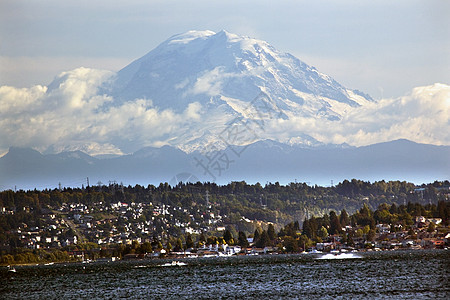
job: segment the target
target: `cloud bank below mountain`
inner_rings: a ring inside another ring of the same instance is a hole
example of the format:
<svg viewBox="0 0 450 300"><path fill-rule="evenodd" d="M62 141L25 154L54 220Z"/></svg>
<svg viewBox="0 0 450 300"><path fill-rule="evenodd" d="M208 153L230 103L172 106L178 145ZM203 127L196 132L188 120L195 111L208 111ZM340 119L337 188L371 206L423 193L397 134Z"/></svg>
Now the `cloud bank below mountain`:
<svg viewBox="0 0 450 300"><path fill-rule="evenodd" d="M176 114L169 110L160 110L154 107L151 100L145 99L136 99L117 106L110 106L114 99L105 95L97 95L98 88L113 75L110 71L79 68L74 70L60 74L49 87L41 86L20 89L8 86L0 86L0 148L3 152L10 146L32 147L41 151L58 152L65 150L82 150L92 155L101 154L123 154L132 144L134 149L150 145L156 146L166 144L169 136L191 121L199 120L199 105L192 102L182 114Z"/></svg>

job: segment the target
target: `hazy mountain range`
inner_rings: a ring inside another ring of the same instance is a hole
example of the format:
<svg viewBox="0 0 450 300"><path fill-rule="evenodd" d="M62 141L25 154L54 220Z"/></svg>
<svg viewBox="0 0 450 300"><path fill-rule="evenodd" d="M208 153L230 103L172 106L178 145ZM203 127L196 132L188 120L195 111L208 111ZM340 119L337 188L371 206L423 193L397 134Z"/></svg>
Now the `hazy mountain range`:
<svg viewBox="0 0 450 300"><path fill-rule="evenodd" d="M363 147L322 147L306 148L288 145L273 141L267 140L254 143L246 147L235 147L210 153L191 152L187 153L169 146L158 148L144 148L132 154L110 158L96 158L79 151L43 155L35 150L28 148L11 148L7 154L0 158L0 189L29 188L57 187L60 182L64 186L86 186L88 177L91 185L95 185L100 181L106 185L111 181L133 185L138 183L144 185L165 182L175 184L181 181L213 181L223 184L233 181L245 180L250 183L255 182L279 182L284 184L296 181L313 184L330 185L332 180L336 183L345 179L355 178L372 181L379 180L403 180L420 183L448 179L450 167L450 147L419 144L405 140L400 140Z"/></svg>
<svg viewBox="0 0 450 300"><path fill-rule="evenodd" d="M449 178L449 147L424 144L449 144L450 85L438 84L414 89L410 94L400 98L375 100L362 92L344 87L333 79L291 55L277 50L267 42L226 32L191 31L169 38L147 54L117 72L81 68L61 73L49 86L37 86L27 89L0 86L0 151L14 145L0 160L0 188L25 187L56 185L60 182L66 185L80 185L87 176L96 181L122 181L127 184L166 181L181 173L201 180L224 182L235 180L288 182L295 180L319 183L353 177L364 179L400 179L419 181Z"/></svg>

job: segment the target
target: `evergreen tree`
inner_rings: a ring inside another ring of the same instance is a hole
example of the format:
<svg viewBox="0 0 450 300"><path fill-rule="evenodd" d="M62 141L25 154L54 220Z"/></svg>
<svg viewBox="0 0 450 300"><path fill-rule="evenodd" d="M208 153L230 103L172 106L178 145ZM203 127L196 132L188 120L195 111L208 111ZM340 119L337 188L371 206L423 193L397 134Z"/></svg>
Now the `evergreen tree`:
<svg viewBox="0 0 450 300"><path fill-rule="evenodd" d="M312 231L310 220L309 220L305 218L304 222L303 223L303 229L302 233L305 235L309 238L313 238L314 234L313 229Z"/></svg>
<svg viewBox="0 0 450 300"><path fill-rule="evenodd" d="M327 229L323 226L322 226L319 231L319 237L322 239L324 239L328 237L328 233Z"/></svg>
<svg viewBox="0 0 450 300"><path fill-rule="evenodd" d="M297 231L295 223L292 222L290 223L285 226L285 230L287 235L296 238L297 234ZM297 224L298 226L298 223Z"/></svg>
<svg viewBox="0 0 450 300"><path fill-rule="evenodd" d="M311 240L305 235L302 234L299 238L298 242L298 246L302 248L304 252L305 250L306 252L306 248L311 244Z"/></svg>
<svg viewBox="0 0 450 300"><path fill-rule="evenodd" d="M432 222L431 221L427 229L427 232L431 232L430 233L435 231L436 227L434 223Z"/></svg>
<svg viewBox="0 0 450 300"><path fill-rule="evenodd" d="M192 237L190 233L189 232L186 236L186 249L189 249L194 247L194 243L192 239Z"/></svg>
<svg viewBox="0 0 450 300"><path fill-rule="evenodd" d="M347 245L351 246L352 247L356 246L355 245L353 239L353 234L350 230L350 232L348 232L346 240L347 240Z"/></svg>
<svg viewBox="0 0 450 300"><path fill-rule="evenodd" d="M153 234L152 240L152 244L151 242L153 248L157 249L161 249L158 247L159 241L158 237L155 231Z"/></svg>
<svg viewBox="0 0 450 300"><path fill-rule="evenodd" d="M247 238L244 232L240 231L239 230L238 237L238 242L239 246L241 246L243 248L247 248L249 245Z"/></svg>
<svg viewBox="0 0 450 300"><path fill-rule="evenodd" d="M223 238L227 244L231 245L232 244L234 239L231 233L228 229L226 229L223 235Z"/></svg>
<svg viewBox="0 0 450 300"><path fill-rule="evenodd" d="M309 231L309 235L307 234L308 237L312 239L315 239L317 234L318 228L317 220L313 215L308 222L310 233Z"/></svg>
<svg viewBox="0 0 450 300"><path fill-rule="evenodd" d="M270 240L267 231L263 230L263 231L259 237L259 238L255 244L255 246L259 248L263 248L267 246L270 246Z"/></svg>
<svg viewBox="0 0 450 300"><path fill-rule="evenodd" d="M332 235L337 234L342 232L342 227L336 214L334 211L331 211L329 215L330 217L330 228L329 233Z"/></svg>
<svg viewBox="0 0 450 300"><path fill-rule="evenodd" d="M260 237L260 230L262 229L258 228L256 229L255 230L253 239L253 243L256 244Z"/></svg>
<svg viewBox="0 0 450 300"><path fill-rule="evenodd" d="M152 251L152 246L150 242L145 242L141 244L139 248L139 253L141 254L152 253L153 249Z"/></svg>
<svg viewBox="0 0 450 300"><path fill-rule="evenodd" d="M275 240L276 236L275 229L273 225L274 224L269 224L268 227L267 232L268 236L271 241ZM297 223L298 225L298 222Z"/></svg>
<svg viewBox="0 0 450 300"><path fill-rule="evenodd" d="M290 236L286 236L283 242L283 246L286 252L289 253L293 253L298 252L299 249L298 240Z"/></svg>
<svg viewBox="0 0 450 300"><path fill-rule="evenodd" d="M372 215L372 211L370 209L367 205L368 204L364 203L362 208L359 211L360 215L364 217L370 217Z"/></svg>
<svg viewBox="0 0 450 300"><path fill-rule="evenodd" d="M438 202L437 211L437 216L440 218L442 218L444 225L448 225L448 221L450 216L450 212L449 205L444 201L440 201Z"/></svg>
<svg viewBox="0 0 450 300"><path fill-rule="evenodd" d="M341 226L344 227L350 225L350 220L348 214L345 209L342 209L339 219Z"/></svg>
<svg viewBox="0 0 450 300"><path fill-rule="evenodd" d="M370 229L366 236L367 241L373 241L376 235L376 231L374 229Z"/></svg>
<svg viewBox="0 0 450 300"><path fill-rule="evenodd" d="M199 242L205 243L206 242L206 238L203 232L202 232L199 237Z"/></svg>
<svg viewBox="0 0 450 300"><path fill-rule="evenodd" d="M300 226L298 221L295 221L293 225L293 227L295 231L299 231L300 230Z"/></svg>
<svg viewBox="0 0 450 300"><path fill-rule="evenodd" d="M211 245L218 244L218 240L217 237L213 236L209 236L207 239L206 243Z"/></svg>

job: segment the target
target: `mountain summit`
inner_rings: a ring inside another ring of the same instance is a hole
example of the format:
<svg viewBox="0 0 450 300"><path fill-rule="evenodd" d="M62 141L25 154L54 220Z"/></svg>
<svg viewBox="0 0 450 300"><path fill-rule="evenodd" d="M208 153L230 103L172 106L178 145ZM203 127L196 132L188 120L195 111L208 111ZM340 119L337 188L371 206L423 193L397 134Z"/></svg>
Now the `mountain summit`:
<svg viewBox="0 0 450 300"><path fill-rule="evenodd" d="M101 90L114 99L113 105L122 105L128 101L142 100L159 110L169 110L197 121L184 126L172 136L167 136L165 143L189 152L207 147L224 148L228 143L218 138L221 132L237 119L247 121L258 121L264 124L253 138L232 142L241 145L266 139L272 139L291 144L320 145L321 143L300 130L282 129L277 123L289 121L293 123L299 118L311 118L315 120L339 121L351 110L373 101L368 95L345 88L333 79L289 54L277 50L267 42L222 31L217 33L210 31L190 31L173 36L145 55L122 69ZM258 105L266 110L263 114L257 109ZM280 139L280 129L283 135Z"/></svg>
<svg viewBox="0 0 450 300"><path fill-rule="evenodd" d="M110 94L116 98L124 101L138 98L151 99L154 105L162 109L170 108L180 112L187 107L189 103L198 102L203 105L211 103L228 105L232 109L236 101L250 102L261 92L265 92L280 109L294 112L298 115L310 116L314 114L330 119L341 119L343 106L355 107L372 100L369 96L347 89L331 78L287 53L280 52L266 42L248 37L236 35L223 30L217 33L210 31L191 31L173 36L145 55L119 71L110 88Z"/></svg>

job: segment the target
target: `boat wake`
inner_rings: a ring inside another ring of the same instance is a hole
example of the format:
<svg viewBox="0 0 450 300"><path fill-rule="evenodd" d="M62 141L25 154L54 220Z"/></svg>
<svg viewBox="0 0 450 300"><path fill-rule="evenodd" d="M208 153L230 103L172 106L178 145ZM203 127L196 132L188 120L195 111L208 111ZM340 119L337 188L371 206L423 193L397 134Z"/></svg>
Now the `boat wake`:
<svg viewBox="0 0 450 300"><path fill-rule="evenodd" d="M139 268L147 268L150 266L146 265L138 265L136 266L132 267L136 269Z"/></svg>
<svg viewBox="0 0 450 300"><path fill-rule="evenodd" d="M325 260L334 259L357 259L362 258L362 256L352 253L345 253L333 254L329 253L331 254L326 254L316 258L317 259L327 259Z"/></svg>

